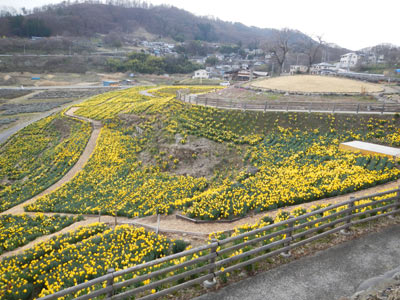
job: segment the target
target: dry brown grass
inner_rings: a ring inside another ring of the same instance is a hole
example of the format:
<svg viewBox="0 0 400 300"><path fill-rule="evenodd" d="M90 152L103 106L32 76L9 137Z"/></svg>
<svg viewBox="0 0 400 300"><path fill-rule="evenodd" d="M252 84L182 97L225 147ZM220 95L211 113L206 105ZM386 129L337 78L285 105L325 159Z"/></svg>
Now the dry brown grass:
<svg viewBox="0 0 400 300"><path fill-rule="evenodd" d="M383 87L377 84L373 84L355 80L333 77L309 75L299 75L295 76L285 76L262 80L251 83L251 87L263 88L273 90L278 90L291 92L314 93L371 93L383 91Z"/></svg>

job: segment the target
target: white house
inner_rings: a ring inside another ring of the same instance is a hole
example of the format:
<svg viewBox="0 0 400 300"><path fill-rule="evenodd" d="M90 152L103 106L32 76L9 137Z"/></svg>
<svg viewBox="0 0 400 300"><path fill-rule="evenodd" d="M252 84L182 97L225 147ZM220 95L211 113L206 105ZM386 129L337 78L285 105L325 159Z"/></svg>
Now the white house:
<svg viewBox="0 0 400 300"><path fill-rule="evenodd" d="M290 75L298 74L302 74L307 73L308 69L308 67L304 65L291 65L290 68Z"/></svg>
<svg viewBox="0 0 400 300"><path fill-rule="evenodd" d="M328 74L335 73L337 70L335 65L324 62L321 63L312 65L310 71L311 74Z"/></svg>
<svg viewBox="0 0 400 300"><path fill-rule="evenodd" d="M209 72L207 70L201 69L200 70L196 70L194 73L193 79L208 79L209 77Z"/></svg>
<svg viewBox="0 0 400 300"><path fill-rule="evenodd" d="M340 61L340 68L351 68L355 66L359 61L361 57L358 54L354 53L349 53L342 55Z"/></svg>

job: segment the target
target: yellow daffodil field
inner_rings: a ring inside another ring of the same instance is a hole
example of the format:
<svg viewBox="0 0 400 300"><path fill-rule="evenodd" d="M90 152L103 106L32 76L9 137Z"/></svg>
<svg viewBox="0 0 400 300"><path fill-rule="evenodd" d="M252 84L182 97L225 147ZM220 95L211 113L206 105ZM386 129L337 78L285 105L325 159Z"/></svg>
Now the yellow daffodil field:
<svg viewBox="0 0 400 300"><path fill-rule="evenodd" d="M400 118L396 115L361 115L225 110L185 103L176 99L176 93L181 90L191 94L204 94L219 87L160 86L156 87L135 87L95 96L77 105L75 115L101 121L102 127L93 152L83 168L70 180L54 191L25 206L26 211L41 213L33 217L25 215L5 215L0 217L0 253L13 250L40 236L56 232L83 218L77 215L88 214L122 216L133 218L178 212L192 218L211 221L244 217L251 214L284 208L274 219L263 217L255 224L247 224L235 228L232 236L287 219L289 215L298 216L326 206L300 207L288 211L287 207L364 189L400 178L399 162L392 158L360 154L339 149L340 143L355 140L366 141L400 148ZM19 255L2 259L0 263L0 299L35 299L106 274L108 269L120 270L184 250L187 246L185 242L172 240L141 228L125 225L111 227L102 223L95 223L43 241ZM0 211L4 211L33 197L61 178L75 164L85 148L92 131L89 123L70 118L60 113L41 120L20 131L0 147ZM115 278L116 282L127 279L206 254L205 251L121 278ZM343 206L306 219L317 227L334 218L317 221L348 208ZM363 200L364 210L371 210L385 203L374 204L377 199ZM44 216L43 212L76 214L78 217ZM229 234L215 232L209 238L225 239ZM252 249L249 247L228 255L233 256ZM281 235L264 242L269 243L286 237ZM137 285L147 285L151 280L144 280ZM83 290L76 297L91 291ZM178 273L170 272L164 276L171 276ZM103 287L105 283L92 288L97 289Z"/></svg>
<svg viewBox="0 0 400 300"><path fill-rule="evenodd" d="M397 179L400 175L393 159L374 156L365 156L339 150L339 143L352 140L365 140L393 146L400 146L399 119L393 116L375 116L292 113L268 113L233 110L222 110L183 103L175 99L175 93L186 87L160 87L147 90L153 97L141 94L143 87L130 89L97 96L81 104L76 114L103 121L104 125L94 153L85 167L73 180L55 192L26 207L27 211L43 211L104 214L138 217L179 210L190 217L207 220L228 219L244 216L252 211L258 212L347 193ZM166 154L158 148L160 139L165 144L185 146L189 139L204 138L235 150L243 162L242 169L233 170L218 179L175 174L173 169L180 164L179 158ZM142 163L141 153L148 151L154 158L154 164ZM216 87L197 87L189 92L203 93ZM255 172L249 174L248 167L255 168Z"/></svg>
<svg viewBox="0 0 400 300"><path fill-rule="evenodd" d="M233 228L233 232L228 234L223 232L214 232L209 235L209 240L216 239L221 240L231 236L234 237L246 232L261 228L274 223L278 223L289 219L289 215L295 218L323 208L329 208L332 204L321 204L317 205L313 205L309 208L297 207L288 211L279 210L274 219L267 216L259 219L256 223L240 225ZM376 208L381 207L393 202L392 196L393 198L397 195L394 193L383 196L370 198L354 202L355 206L371 204L360 209L354 210L354 213L367 212ZM348 205L344 205L339 207L328 210L320 214L314 215L294 223L294 227L302 223L316 221L313 226L318 227L324 224L330 223L336 219L340 218L340 216L333 216L327 220L316 222L323 217L327 217L344 210L348 208ZM267 235L271 233L271 231L266 231L261 234L263 235ZM384 200L388 198L388 202L382 202L376 203L374 202ZM278 231L283 228L274 228L274 231ZM381 212L370 213L373 215L380 214ZM309 227L305 227L304 230L309 229Z"/></svg>
<svg viewBox="0 0 400 300"><path fill-rule="evenodd" d="M61 114L56 114L43 119L32 124L21 130L0 147L0 211L4 211L30 198L39 193L57 181L76 163L84 149L90 136L91 130L90 124L79 120L72 119Z"/></svg>
<svg viewBox="0 0 400 300"><path fill-rule="evenodd" d="M37 297L41 297L100 276L106 274L108 269L112 268L119 270L161 257L185 249L178 249L175 242L161 235L146 231L142 228L137 228L127 225L116 226L113 230L100 223L79 228L75 231L55 237L48 241L40 243L20 255L3 259L0 263L0 299L29 299ZM82 290L77 296L89 292L89 290Z"/></svg>
<svg viewBox="0 0 400 300"><path fill-rule="evenodd" d="M82 219L82 217L64 216L57 215L49 216L45 216L39 213L32 217L25 214L21 215L0 215L0 255L4 252L13 250L26 244L40 236L47 235L60 230Z"/></svg>

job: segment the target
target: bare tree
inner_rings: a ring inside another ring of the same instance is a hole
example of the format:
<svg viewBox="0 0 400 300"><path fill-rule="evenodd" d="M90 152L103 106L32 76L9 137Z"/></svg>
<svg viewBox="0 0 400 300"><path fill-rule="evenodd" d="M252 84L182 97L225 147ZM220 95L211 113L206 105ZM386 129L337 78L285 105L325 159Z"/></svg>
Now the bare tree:
<svg viewBox="0 0 400 300"><path fill-rule="evenodd" d="M289 29L285 28L275 33L271 43L269 45L268 49L272 58L278 65L278 74L281 74L283 70L284 62L285 64L286 57L290 49L289 42L289 40L293 32Z"/></svg>
<svg viewBox="0 0 400 300"><path fill-rule="evenodd" d="M316 36L316 40L310 39L304 41L302 46L304 54L307 56L307 62L308 72L310 72L311 68L311 66L315 63L316 63L318 56L320 53L324 45L324 40L323 42L322 36Z"/></svg>

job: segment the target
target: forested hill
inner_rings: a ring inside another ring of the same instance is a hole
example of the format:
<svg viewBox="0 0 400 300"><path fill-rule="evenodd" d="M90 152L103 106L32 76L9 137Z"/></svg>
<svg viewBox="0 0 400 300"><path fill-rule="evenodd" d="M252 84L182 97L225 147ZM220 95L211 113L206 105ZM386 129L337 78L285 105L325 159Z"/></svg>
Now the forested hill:
<svg viewBox="0 0 400 300"><path fill-rule="evenodd" d="M184 10L168 6L130 6L93 3L93 2L69 4L64 3L57 5L47 6L21 16L9 15L0 18L0 36L52 36L56 35L73 36L92 36L97 33L104 34L112 32L132 33L139 29L144 29L148 32L159 37L169 37L177 41L192 40L199 40L213 42L250 44L250 43L266 41L274 35L275 29L264 29L246 26L240 23L225 22L220 20L197 16ZM298 40L311 39L300 32L294 31L292 37L294 44Z"/></svg>

